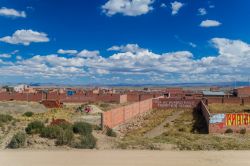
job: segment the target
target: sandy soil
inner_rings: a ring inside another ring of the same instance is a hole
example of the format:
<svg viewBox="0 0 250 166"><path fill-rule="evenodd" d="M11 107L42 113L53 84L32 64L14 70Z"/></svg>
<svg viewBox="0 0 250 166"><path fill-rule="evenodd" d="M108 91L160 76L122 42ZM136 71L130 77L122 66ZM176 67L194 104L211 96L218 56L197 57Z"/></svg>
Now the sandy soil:
<svg viewBox="0 0 250 166"><path fill-rule="evenodd" d="M157 166L225 166L246 165L250 165L250 151L201 151L196 152L192 151L186 152L188 151L124 151L120 150L112 151L99 151L95 150L69 151L16 151L6 150L4 151L0 151L0 165L3 166L85 166L99 166L97 165L106 166L152 166L150 165Z"/></svg>

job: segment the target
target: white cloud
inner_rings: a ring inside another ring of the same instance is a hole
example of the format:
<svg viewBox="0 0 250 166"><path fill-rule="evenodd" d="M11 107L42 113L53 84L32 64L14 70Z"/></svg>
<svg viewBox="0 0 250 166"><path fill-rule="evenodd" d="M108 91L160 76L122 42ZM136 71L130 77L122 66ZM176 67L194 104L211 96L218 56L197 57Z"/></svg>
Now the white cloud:
<svg viewBox="0 0 250 166"><path fill-rule="evenodd" d="M162 3L160 7L165 8L168 6L164 3Z"/></svg>
<svg viewBox="0 0 250 166"><path fill-rule="evenodd" d="M90 51L85 49L83 50L77 54L78 57L89 58L93 58L99 56L100 52L96 50L94 51Z"/></svg>
<svg viewBox="0 0 250 166"><path fill-rule="evenodd" d="M181 51L158 54L151 51L145 48L141 48L136 44L129 44L121 46L115 46L112 50L118 51L107 58L96 53L90 56L95 58L86 58L87 52L89 52L85 50L84 56L62 57L55 55L44 55L46 56L36 55L27 59L18 59L18 61L14 63L0 60L0 76L28 76L32 78L36 76L50 78L59 78L57 79L74 78L81 79L82 76L86 76L90 78L97 77L100 75L107 80L107 78L120 77L120 81L129 81L141 83L147 81L154 83L155 81L160 82L203 82L222 82L231 81L235 79L239 80L243 80L250 76L250 67L248 63L250 62L250 45L240 40L232 40L224 38L213 38L210 42L218 50L218 54L213 56L208 56L198 59L189 51Z"/></svg>
<svg viewBox="0 0 250 166"><path fill-rule="evenodd" d="M209 8L215 8L215 6L213 5L209 5Z"/></svg>
<svg viewBox="0 0 250 166"><path fill-rule="evenodd" d="M141 48L136 44L126 44L128 45L123 46L125 45L119 46L113 46L107 50L110 51L116 51L127 52L131 52L133 53L145 50Z"/></svg>
<svg viewBox="0 0 250 166"><path fill-rule="evenodd" d="M214 20L204 20L206 21L202 21L200 25L202 27L216 27L221 25L222 24L218 21Z"/></svg>
<svg viewBox="0 0 250 166"><path fill-rule="evenodd" d="M198 11L198 15L199 15L203 16L207 14L207 10L204 8L199 8Z"/></svg>
<svg viewBox="0 0 250 166"><path fill-rule="evenodd" d="M17 57L16 55L16 60L21 60L22 58L22 57L18 55Z"/></svg>
<svg viewBox="0 0 250 166"><path fill-rule="evenodd" d="M0 58L11 58L13 56L10 54L0 54Z"/></svg>
<svg viewBox="0 0 250 166"><path fill-rule="evenodd" d="M30 45L30 43L35 42L35 43L40 42L48 42L49 40L46 33L34 31L32 30L17 30L12 36L8 36L0 38L0 41L5 42L11 44L17 44Z"/></svg>
<svg viewBox="0 0 250 166"><path fill-rule="evenodd" d="M189 42L189 45L194 48L198 46L197 45L191 42Z"/></svg>
<svg viewBox="0 0 250 166"><path fill-rule="evenodd" d="M60 49L56 52L59 54L75 54L79 51L75 50L68 50Z"/></svg>
<svg viewBox="0 0 250 166"><path fill-rule="evenodd" d="M106 15L111 16L117 14L122 14L126 16L137 16L145 14L154 9L153 8L152 6L151 6L154 1L155 0L108 0L102 7L103 11Z"/></svg>
<svg viewBox="0 0 250 166"><path fill-rule="evenodd" d="M179 10L185 5L183 3L176 1L175 1L171 3L172 13L172 15L174 15L178 14Z"/></svg>
<svg viewBox="0 0 250 166"><path fill-rule="evenodd" d="M18 11L14 9L10 9L5 7L2 7L0 10L0 16L15 17L20 17L25 18L26 17L26 13L23 11Z"/></svg>

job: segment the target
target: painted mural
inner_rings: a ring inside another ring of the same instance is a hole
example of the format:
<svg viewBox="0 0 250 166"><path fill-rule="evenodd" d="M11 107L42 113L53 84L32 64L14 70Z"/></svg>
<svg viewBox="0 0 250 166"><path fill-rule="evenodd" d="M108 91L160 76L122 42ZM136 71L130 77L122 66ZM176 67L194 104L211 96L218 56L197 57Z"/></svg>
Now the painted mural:
<svg viewBox="0 0 250 166"><path fill-rule="evenodd" d="M246 125L250 125L250 114L246 113L240 113L236 114L226 114L226 126L239 126Z"/></svg>
<svg viewBox="0 0 250 166"><path fill-rule="evenodd" d="M209 119L210 124L216 124L220 126L222 128L224 126L230 127L231 126L243 126L250 125L250 114L248 113L232 113L228 114L217 114L211 115L210 120Z"/></svg>

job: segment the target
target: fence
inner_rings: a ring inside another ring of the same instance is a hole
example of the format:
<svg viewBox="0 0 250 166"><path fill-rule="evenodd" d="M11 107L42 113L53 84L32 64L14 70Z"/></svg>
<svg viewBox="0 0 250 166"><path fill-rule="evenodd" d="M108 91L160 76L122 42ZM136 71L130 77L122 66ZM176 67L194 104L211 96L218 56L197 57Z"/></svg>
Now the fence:
<svg viewBox="0 0 250 166"><path fill-rule="evenodd" d="M152 110L152 99L146 99L148 100L141 101L128 105L113 109L102 113L102 127L108 126L107 127L113 128L126 122L130 120L139 115L149 111Z"/></svg>

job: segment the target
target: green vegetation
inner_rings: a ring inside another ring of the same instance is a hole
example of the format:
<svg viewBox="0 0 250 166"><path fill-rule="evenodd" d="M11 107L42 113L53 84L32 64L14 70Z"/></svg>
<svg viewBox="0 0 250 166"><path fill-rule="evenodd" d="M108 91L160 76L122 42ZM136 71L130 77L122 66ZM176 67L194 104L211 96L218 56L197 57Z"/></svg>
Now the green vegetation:
<svg viewBox="0 0 250 166"><path fill-rule="evenodd" d="M11 115L5 114L0 114L0 123L6 123L12 121L14 119Z"/></svg>
<svg viewBox="0 0 250 166"><path fill-rule="evenodd" d="M46 127L45 127L43 123L39 121L35 121L30 123L29 123L27 127L26 128L26 133L29 134L40 134L41 137L51 139L55 139L55 143L59 146L63 145L67 145L71 147L78 148L87 148L91 149L95 148L96 144L96 140L92 134L92 127L90 124L83 122L78 122L74 123L74 125L71 124L66 122L50 125ZM80 135L76 136L75 137L74 133Z"/></svg>
<svg viewBox="0 0 250 166"><path fill-rule="evenodd" d="M29 111L27 112L26 112L22 115L28 117L32 117L34 114L35 113Z"/></svg>
<svg viewBox="0 0 250 166"><path fill-rule="evenodd" d="M25 130L27 134L37 134L41 133L41 132L45 126L44 125L41 121L34 121L30 123L29 123Z"/></svg>
<svg viewBox="0 0 250 166"><path fill-rule="evenodd" d="M92 132L92 127L89 123L83 122L75 122L73 126L73 132L77 134L86 135L90 135Z"/></svg>
<svg viewBox="0 0 250 166"><path fill-rule="evenodd" d="M69 128L68 128L64 130L61 130L61 131L57 137L56 140L56 144L59 145L70 145L73 139L74 135L73 131Z"/></svg>
<svg viewBox="0 0 250 166"><path fill-rule="evenodd" d="M75 148L82 149L92 149L96 147L96 138L91 134L88 135L79 137L81 138L79 139L74 141L71 146Z"/></svg>
<svg viewBox="0 0 250 166"><path fill-rule="evenodd" d="M210 112L215 113L232 113L245 112L249 112L250 108L250 105L246 105L234 104L219 104L213 103L215 104L209 104L209 107L208 105Z"/></svg>
<svg viewBox="0 0 250 166"><path fill-rule="evenodd" d="M26 140L26 136L25 133L19 132L15 134L12 138L9 144L9 148L15 149L24 147L25 145Z"/></svg>
<svg viewBox="0 0 250 166"><path fill-rule="evenodd" d="M117 135L113 130L112 128L107 127L106 130L106 135L112 137L116 137Z"/></svg>
<svg viewBox="0 0 250 166"><path fill-rule="evenodd" d="M242 128L240 131L240 134L246 134L246 128Z"/></svg>
<svg viewBox="0 0 250 166"><path fill-rule="evenodd" d="M62 134L63 130L61 127L57 126L50 126L43 128L40 134L41 137L52 139L56 139L60 134L61 132Z"/></svg>
<svg viewBox="0 0 250 166"><path fill-rule="evenodd" d="M233 130L231 128L227 128L229 129L226 129L225 133L230 134L228 133L233 133Z"/></svg>

